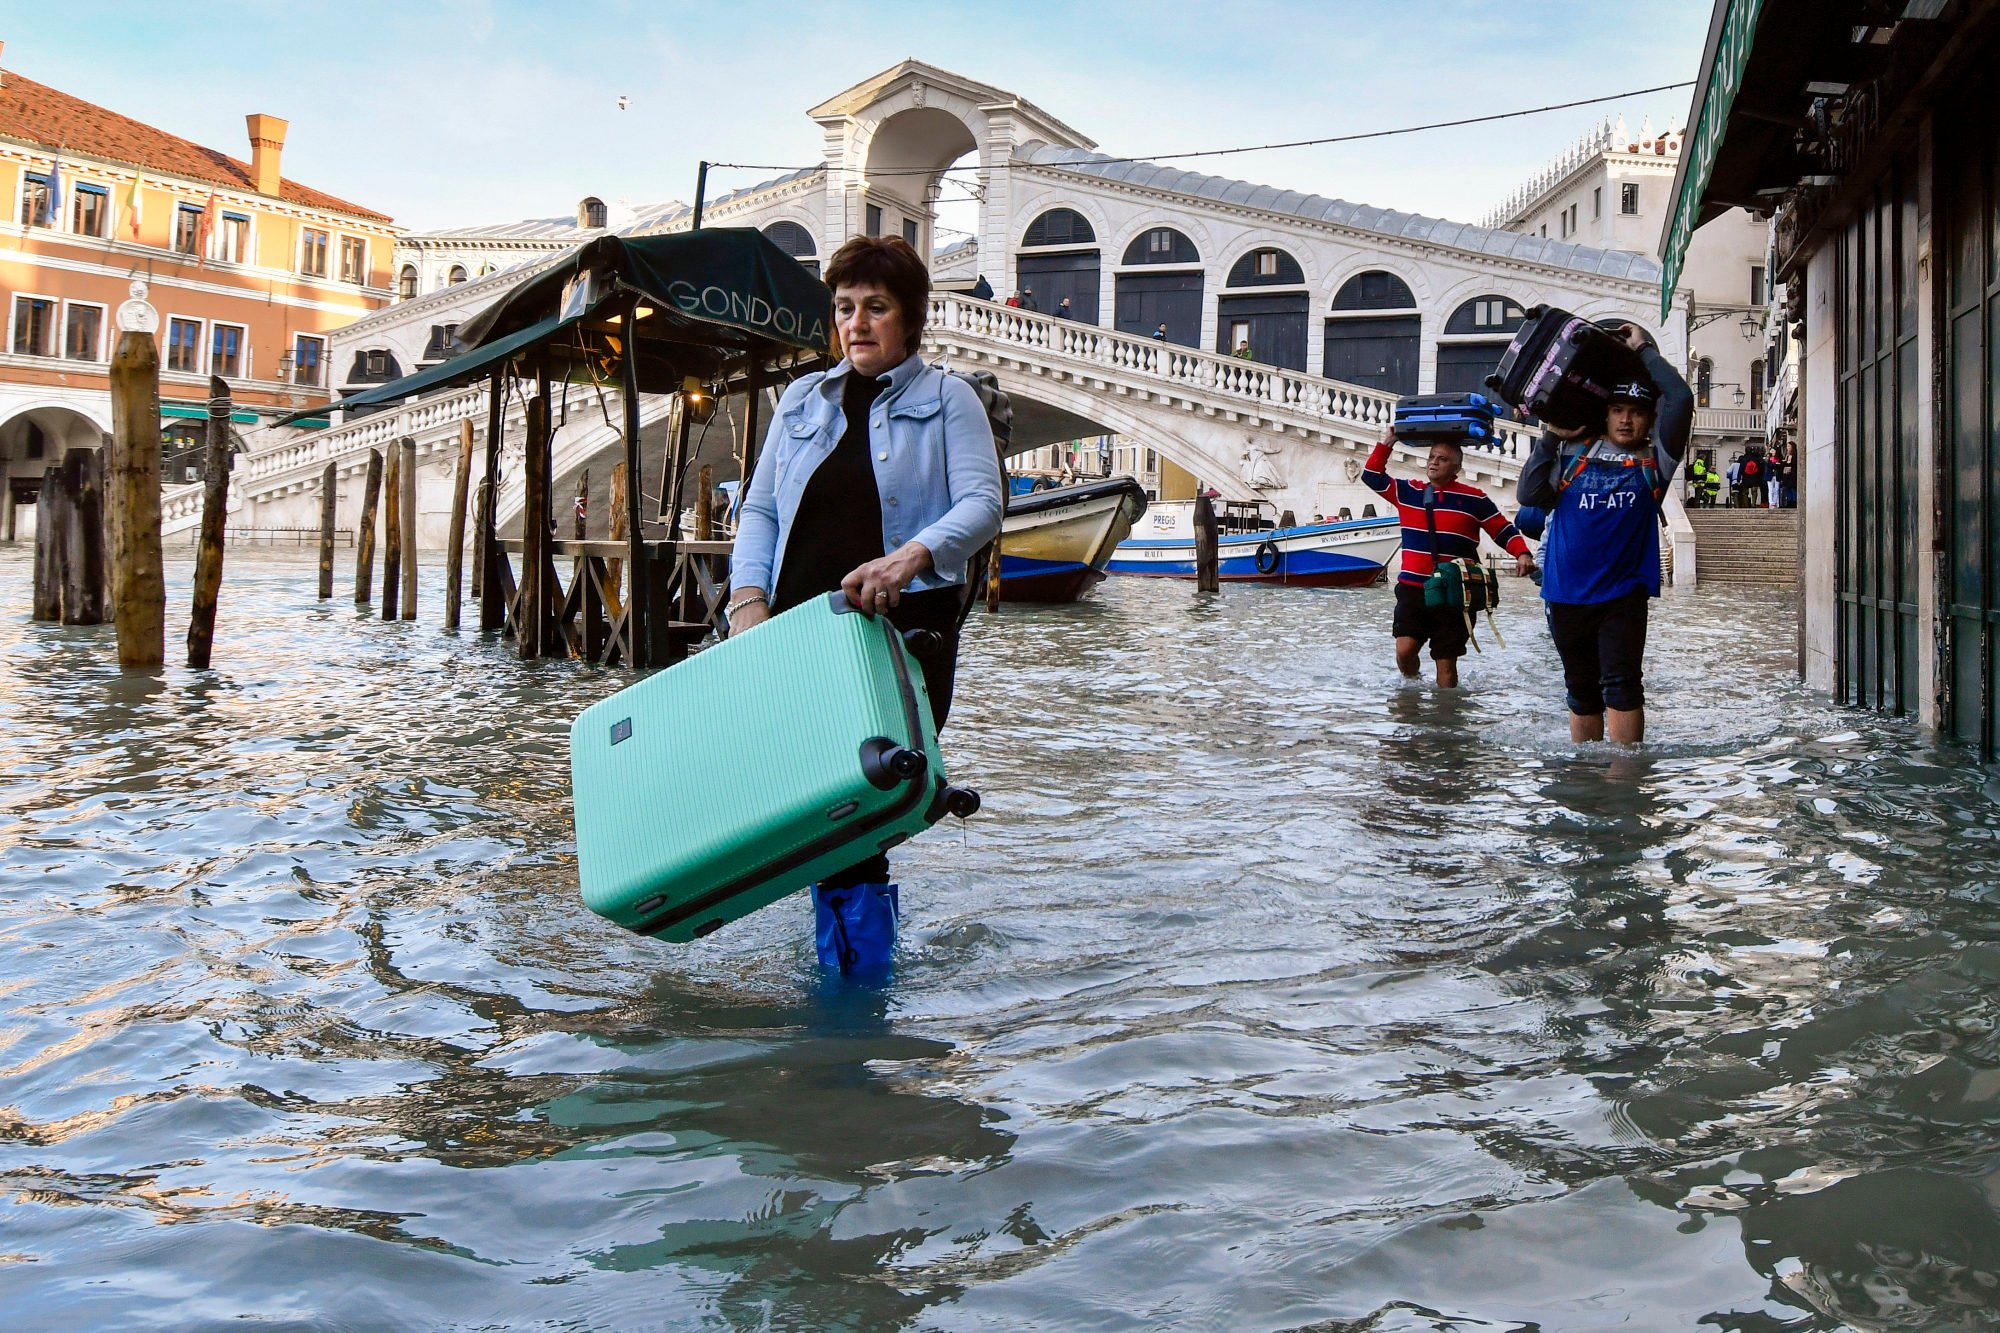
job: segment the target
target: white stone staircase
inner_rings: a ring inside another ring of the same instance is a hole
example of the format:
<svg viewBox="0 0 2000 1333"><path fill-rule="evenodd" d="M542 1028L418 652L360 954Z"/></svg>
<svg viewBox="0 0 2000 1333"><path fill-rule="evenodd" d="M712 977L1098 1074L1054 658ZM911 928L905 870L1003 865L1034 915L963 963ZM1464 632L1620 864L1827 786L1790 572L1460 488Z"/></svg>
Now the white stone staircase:
<svg viewBox="0 0 2000 1333"><path fill-rule="evenodd" d="M1799 587L1798 509L1774 509L1697 508L1685 511L1698 540L1698 584L1729 584L1795 588Z"/></svg>

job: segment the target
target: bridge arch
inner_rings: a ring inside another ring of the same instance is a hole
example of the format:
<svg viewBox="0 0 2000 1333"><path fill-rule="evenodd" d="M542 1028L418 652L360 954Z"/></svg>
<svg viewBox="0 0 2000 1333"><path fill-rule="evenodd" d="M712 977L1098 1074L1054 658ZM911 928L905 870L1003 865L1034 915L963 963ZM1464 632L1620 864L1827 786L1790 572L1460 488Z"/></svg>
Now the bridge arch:
<svg viewBox="0 0 2000 1333"><path fill-rule="evenodd" d="M841 239L868 231L866 210L870 206L883 207L882 235L902 235L902 220L916 221L920 253L930 253L932 224L943 171L980 147L989 133L989 117L975 102L949 89L916 79L875 101L856 119L849 160L859 169L860 186L853 201L857 214L829 212L829 218L844 217ZM829 173L829 190L838 188L834 182L851 173ZM888 214L892 209L898 215L893 223Z"/></svg>

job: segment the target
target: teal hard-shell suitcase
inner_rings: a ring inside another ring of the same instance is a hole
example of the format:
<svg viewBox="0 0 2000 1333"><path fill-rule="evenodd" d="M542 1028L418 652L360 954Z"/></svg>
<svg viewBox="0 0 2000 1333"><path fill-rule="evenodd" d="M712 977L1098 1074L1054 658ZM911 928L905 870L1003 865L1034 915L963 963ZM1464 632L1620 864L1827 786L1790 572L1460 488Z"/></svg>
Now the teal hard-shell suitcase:
<svg viewBox="0 0 2000 1333"><path fill-rule="evenodd" d="M978 808L977 794L948 785L920 669L890 620L856 613L839 592L794 608L588 707L571 726L572 793L583 899L593 912L637 932L685 943L904 840L950 813L966 817Z"/></svg>

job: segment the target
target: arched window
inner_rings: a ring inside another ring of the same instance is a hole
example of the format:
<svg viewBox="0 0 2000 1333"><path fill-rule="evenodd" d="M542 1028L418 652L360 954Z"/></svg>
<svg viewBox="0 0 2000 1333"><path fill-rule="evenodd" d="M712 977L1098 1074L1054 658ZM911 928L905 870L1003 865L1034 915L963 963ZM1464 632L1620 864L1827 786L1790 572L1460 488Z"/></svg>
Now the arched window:
<svg viewBox="0 0 2000 1333"><path fill-rule="evenodd" d="M1026 230L1015 263L1015 288L1024 294L1033 293L1036 309L1090 325L1100 321L1101 263L1095 233L1088 220L1075 210L1056 207L1037 216Z"/></svg>
<svg viewBox="0 0 2000 1333"><path fill-rule="evenodd" d="M1697 406L1703 408L1711 407L1713 376L1713 363L1711 359L1703 357L1698 361L1695 368L1696 394Z"/></svg>
<svg viewBox="0 0 2000 1333"><path fill-rule="evenodd" d="M1487 294L1462 302L1449 318L1438 346L1435 393L1485 391L1485 377L1495 370L1514 333L1527 318L1522 305L1509 297Z"/></svg>
<svg viewBox="0 0 2000 1333"><path fill-rule="evenodd" d="M448 274L448 285L457 285L466 282L468 277L467 271L463 265L453 265Z"/></svg>
<svg viewBox="0 0 2000 1333"><path fill-rule="evenodd" d="M763 234L787 254L795 258L808 258L816 255L816 243L811 233L797 222L779 221L770 224L763 229Z"/></svg>
<svg viewBox="0 0 2000 1333"><path fill-rule="evenodd" d="M1021 243L1023 247L1058 246L1089 244L1096 242L1094 231L1087 219L1073 209L1057 208L1043 213L1029 225Z"/></svg>
<svg viewBox="0 0 2000 1333"><path fill-rule="evenodd" d="M1297 285L1305 281L1302 268L1296 259L1284 250L1266 247L1255 250L1239 258L1230 270L1226 286L1231 287Z"/></svg>
<svg viewBox="0 0 2000 1333"><path fill-rule="evenodd" d="M591 229L603 229L607 224L607 208L603 201L595 197L587 197L579 202L577 213L577 223L580 228Z"/></svg>
<svg viewBox="0 0 2000 1333"><path fill-rule="evenodd" d="M1504 335L1510 337L1525 319L1525 313L1520 304L1508 298L1497 296L1481 296L1461 304L1451 317L1444 331L1446 335Z"/></svg>
<svg viewBox="0 0 2000 1333"><path fill-rule="evenodd" d="M1332 303L1332 310L1337 311L1415 310L1416 302L1408 286L1395 275L1382 271L1367 271L1351 277L1341 286Z"/></svg>
<svg viewBox="0 0 2000 1333"><path fill-rule="evenodd" d="M1143 232L1130 243L1121 262L1126 265L1163 264L1183 265L1200 263L1199 253L1191 240L1181 232L1171 227L1158 227Z"/></svg>
<svg viewBox="0 0 2000 1333"><path fill-rule="evenodd" d="M400 299L410 299L416 297L418 279L417 270L414 265L405 265L400 269L398 281L398 294Z"/></svg>
<svg viewBox="0 0 2000 1333"><path fill-rule="evenodd" d="M770 224L763 229L763 233L772 243L799 262L802 266L817 275L820 269L816 258L816 242L811 232L798 223L782 220Z"/></svg>
<svg viewBox="0 0 2000 1333"><path fill-rule="evenodd" d="M1417 393L1420 355L1421 318L1409 287L1395 275L1377 270L1353 275L1339 287L1325 322L1322 373L1329 378L1399 395Z"/></svg>

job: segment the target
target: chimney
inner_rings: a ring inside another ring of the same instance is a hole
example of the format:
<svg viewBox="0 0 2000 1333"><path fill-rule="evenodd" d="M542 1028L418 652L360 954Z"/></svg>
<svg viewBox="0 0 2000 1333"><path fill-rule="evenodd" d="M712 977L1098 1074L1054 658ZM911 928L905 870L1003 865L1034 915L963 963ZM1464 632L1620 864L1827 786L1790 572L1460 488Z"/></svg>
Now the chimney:
<svg viewBox="0 0 2000 1333"><path fill-rule="evenodd" d="M251 171L253 188L260 194L275 196L280 192L280 163L288 122L267 114L257 113L246 116L251 150Z"/></svg>

